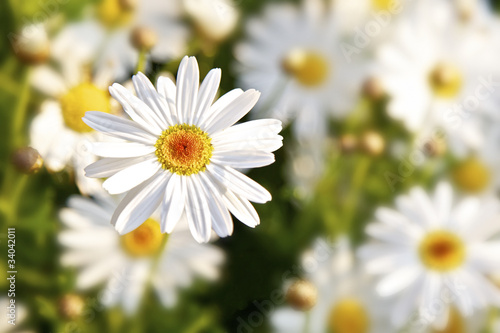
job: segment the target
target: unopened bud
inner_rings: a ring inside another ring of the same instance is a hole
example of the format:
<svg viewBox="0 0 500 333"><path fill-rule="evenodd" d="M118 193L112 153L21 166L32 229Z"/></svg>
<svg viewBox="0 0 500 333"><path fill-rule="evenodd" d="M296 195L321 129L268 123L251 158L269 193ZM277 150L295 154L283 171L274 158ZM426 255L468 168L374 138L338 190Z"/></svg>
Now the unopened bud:
<svg viewBox="0 0 500 333"><path fill-rule="evenodd" d="M374 77L370 77L364 82L362 90L364 96L374 101L380 100L380 99L384 97L385 93L382 83L378 78Z"/></svg>
<svg viewBox="0 0 500 333"><path fill-rule="evenodd" d="M288 290L286 294L286 299L289 304L294 308L298 310L305 311L309 310L316 304L318 295L316 287L310 282L306 280L298 280L291 285Z"/></svg>
<svg viewBox="0 0 500 333"><path fill-rule="evenodd" d="M385 141L383 137L377 132L373 131L367 131L362 135L361 140L361 148L367 153L373 156L377 156L383 153L385 146Z"/></svg>
<svg viewBox="0 0 500 333"><path fill-rule="evenodd" d="M358 141L356 137L352 134L343 134L339 139L339 146L340 150L344 153L350 153L354 151L357 147L358 145Z"/></svg>
<svg viewBox="0 0 500 333"><path fill-rule="evenodd" d="M12 162L15 168L19 171L26 174L32 174L38 172L42 168L43 164L43 160L37 150L31 147L25 147L16 150L12 156Z"/></svg>
<svg viewBox="0 0 500 333"><path fill-rule="evenodd" d="M137 0L118 0L119 4L122 9L127 11L134 10L137 6Z"/></svg>
<svg viewBox="0 0 500 333"><path fill-rule="evenodd" d="M65 294L59 301L59 311L62 317L69 320L74 320L81 316L83 312L85 305L83 299L79 295L73 294Z"/></svg>
<svg viewBox="0 0 500 333"><path fill-rule="evenodd" d="M431 157L438 157L443 155L446 151L446 144L444 140L442 139L433 139L426 142L423 147L426 154Z"/></svg>
<svg viewBox="0 0 500 333"><path fill-rule="evenodd" d="M152 29L142 26L140 26L133 29L131 33L131 41L134 47L139 50L144 51L148 51L156 45L157 41L157 35Z"/></svg>
<svg viewBox="0 0 500 333"><path fill-rule="evenodd" d="M27 64L37 64L44 63L50 57L50 43L44 27L40 24L30 25L23 28L19 34L12 34L8 36L13 50L18 59Z"/></svg>

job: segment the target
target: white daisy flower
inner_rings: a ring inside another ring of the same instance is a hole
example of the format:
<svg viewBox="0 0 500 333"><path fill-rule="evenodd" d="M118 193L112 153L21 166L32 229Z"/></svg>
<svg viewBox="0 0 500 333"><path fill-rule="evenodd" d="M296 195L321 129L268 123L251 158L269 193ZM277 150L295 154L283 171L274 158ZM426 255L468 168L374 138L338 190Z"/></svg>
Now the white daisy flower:
<svg viewBox="0 0 500 333"><path fill-rule="evenodd" d="M148 219L138 228L124 236L119 236L109 222L118 204L110 196L100 195L94 200L80 196L73 196L68 201L68 207L60 210L60 218L67 228L58 235L59 242L66 248L61 258L62 265L80 268L75 286L80 289L88 289L104 282L106 286L99 298L101 303L105 306L121 305L128 314L134 313L138 307L148 284L151 283L162 304L167 307L175 306L179 288L189 287L196 275L211 280L217 278L224 257L221 250L211 244L199 244L193 240L188 228L182 224L170 235L161 234L157 216Z"/></svg>
<svg viewBox="0 0 500 333"><path fill-rule="evenodd" d="M379 222L370 224L366 229L368 234L379 241L361 247L360 254L366 261L366 268L368 272L382 276L376 288L377 292L384 297L395 296L391 322L397 327L404 325L409 319L413 311L417 310L417 318L411 318L411 322L442 327L446 326L450 312L450 308L455 307L463 317L467 317L480 310L492 306L500 306L500 291L488 280L487 275L499 270L500 266L500 242L490 239L500 231L499 209L498 200L491 198L466 198L453 207L452 202L453 193L450 184L442 183L437 187L434 196L430 197L419 187L413 188L408 196L401 196L396 199L397 210L382 208L377 210L376 217Z"/></svg>
<svg viewBox="0 0 500 333"><path fill-rule="evenodd" d="M186 219L195 239L201 243L209 240L212 226L219 236L224 237L232 234L234 228L229 212L251 228L259 224L259 216L249 201L263 203L272 199L270 193L260 185L235 169L260 167L274 163L273 151L282 146L282 137L277 134L281 129L281 122L273 119L262 119L232 126L255 106L260 94L252 89L244 92L240 89L232 90L212 104L218 89L221 76L220 68L211 70L200 86L197 59L185 56L180 65L177 78L177 86L167 77L158 78L157 90L141 72L132 78L138 98L116 82L110 89L111 96L118 100L132 120L125 119L100 112L87 112L83 120L91 127L108 135L131 141L127 143L96 143L92 152L104 158L86 168L87 177L109 177L102 185L110 194L128 192L110 220L120 234L125 234L138 227L161 205L161 231L170 233L179 221Z"/></svg>
<svg viewBox="0 0 500 333"><path fill-rule="evenodd" d="M324 332L347 333L370 333L374 332L389 333L387 306L373 293L373 286L366 274L363 273L355 262L352 250L347 239L341 239L338 243L333 245L322 239L318 239L310 250L305 253L302 258L302 266L306 274L306 279L312 283L318 290L317 304L307 313L289 308L278 309L272 314L271 321L274 327L274 332L279 333Z"/></svg>
<svg viewBox="0 0 500 333"><path fill-rule="evenodd" d="M398 22L394 29L394 38L377 49L377 58L379 62L378 77L391 98L387 107L389 113L393 118L403 121L407 128L421 136L424 140L435 133L437 127L443 129L454 152L460 153L464 147L481 145L481 130L475 122L466 120L465 113L474 111L484 94L488 94L488 87L480 87L487 78L490 69L497 65L487 56L492 37L482 30L463 26L447 14L451 5L447 2L432 2L432 6L440 10L430 11L428 6Z"/></svg>
<svg viewBox="0 0 500 333"><path fill-rule="evenodd" d="M239 17L239 13L235 5L232 0L182 0L184 9L189 18L192 20L196 28L202 37L214 42L220 42L227 38L234 30L238 22Z"/></svg>
<svg viewBox="0 0 500 333"><path fill-rule="evenodd" d="M339 46L342 40L334 21L326 14L323 5L318 1L305 1L300 9L288 4L272 5L266 7L262 17L250 20L245 28L249 39L235 48L235 56L238 61L236 68L239 74L239 81L243 87L255 87L262 92L262 98L256 111L286 121L295 119L294 130L298 138L304 140L318 139L323 140L326 134L329 114L343 115L352 110L357 101L367 69L360 59L348 62Z"/></svg>
<svg viewBox="0 0 500 333"><path fill-rule="evenodd" d="M110 82L109 72L102 72L91 80L85 64L73 59L69 59L60 64L60 72L49 65L41 65L33 69L31 80L33 86L50 97L41 104L39 113L34 118L30 126L30 145L38 150L43 159L48 170L58 172L68 167L75 171L76 183L82 193L87 194L95 192L101 188L99 181L85 177L83 168L96 160L95 156L88 151L88 143L98 138L102 135L94 131L81 120L87 110L100 110L104 112L116 112L117 106L114 106L106 89ZM59 40L56 36L54 43L58 46Z"/></svg>

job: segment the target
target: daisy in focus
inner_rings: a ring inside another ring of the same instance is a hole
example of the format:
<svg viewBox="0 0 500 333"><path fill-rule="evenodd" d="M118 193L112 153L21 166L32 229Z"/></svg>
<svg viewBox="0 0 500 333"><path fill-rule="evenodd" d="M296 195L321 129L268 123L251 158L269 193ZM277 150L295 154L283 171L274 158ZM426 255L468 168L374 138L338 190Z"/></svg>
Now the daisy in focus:
<svg viewBox="0 0 500 333"><path fill-rule="evenodd" d="M68 207L60 210L60 218L66 227L58 236L59 242L66 248L61 259L62 265L80 268L75 285L80 289L87 289L102 283L106 284L101 300L104 306L109 307L120 304L127 314L136 312L148 284L151 283L162 304L167 307L176 305L178 288L189 287L196 275L211 280L218 278L219 267L224 260L223 252L211 244L198 244L193 239L186 224L180 225L172 235L161 234L158 218L155 214L138 228L124 236L119 236L109 222L118 203L112 197L101 194L94 200L80 196L73 196L68 201Z"/></svg>
<svg viewBox="0 0 500 333"><path fill-rule="evenodd" d="M126 234L138 228L161 205L161 231L171 233L180 220L186 220L195 239L199 242L209 242L212 227L220 237L230 236L234 230L230 212L247 226L254 227L260 223L258 214L250 202L263 203L271 200L271 194L260 185L234 168L262 167L274 162L274 151L282 146L281 122L273 119L257 120L235 125L257 103L260 93L252 89L243 92L240 88L232 90L213 103L221 78L221 69L212 69L200 85L198 64L195 58L186 56L181 62L177 77L177 86L167 77L158 78L157 91L142 72L132 78L138 98L121 85L114 83L109 92L123 107L132 120L126 119L101 112L87 112L82 120L92 128L113 137L130 141L123 143L97 143L93 145L92 152L104 158L84 169L89 177L109 177L102 185L111 194L128 192L111 218L111 222L120 234Z"/></svg>
<svg viewBox="0 0 500 333"><path fill-rule="evenodd" d="M431 198L420 187L413 188L408 196L402 196L396 199L397 210L381 208L376 212L376 217L379 222L370 224L365 231L378 241L365 245L360 250L360 255L366 262L367 272L382 276L375 290L383 297L393 296L394 310L391 318L394 325L399 328L406 323L416 310L415 319L409 324L422 327L432 326L439 330L446 327L452 314L452 309L456 309L460 317L468 317L491 306L500 306L500 292L486 276L500 269L500 241L490 239L500 231L499 206L496 199L465 198L454 207L452 203L453 195L451 186L446 183L441 183Z"/></svg>
<svg viewBox="0 0 500 333"><path fill-rule="evenodd" d="M318 238L311 249L302 255L302 268L306 273L306 280L300 280L291 285L287 293L287 299L293 308L282 308L275 311L271 318L275 333L325 332L346 333L388 333L388 317L387 306L373 291L373 284L368 276L361 271L360 266L356 264L355 259L348 240L344 238L333 244ZM312 298L307 296L315 290L315 304L305 301Z"/></svg>

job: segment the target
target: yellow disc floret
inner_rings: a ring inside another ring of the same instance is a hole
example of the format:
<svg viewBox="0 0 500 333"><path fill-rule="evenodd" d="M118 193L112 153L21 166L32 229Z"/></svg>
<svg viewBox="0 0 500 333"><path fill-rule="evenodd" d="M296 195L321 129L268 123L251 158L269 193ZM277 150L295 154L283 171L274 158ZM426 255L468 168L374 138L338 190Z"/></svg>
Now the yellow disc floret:
<svg viewBox="0 0 500 333"><path fill-rule="evenodd" d="M321 85L327 79L330 68L327 59L322 55L315 52L296 49L289 52L282 62L283 70L304 86L309 87L315 87Z"/></svg>
<svg viewBox="0 0 500 333"><path fill-rule="evenodd" d="M155 145L156 149L155 153L163 168L177 174L187 176L197 173L201 171L205 171L206 167L210 162L210 158L212 157L213 147L211 143L211 139L208 134L195 125L184 124L172 126L165 130L158 139Z"/></svg>
<svg viewBox="0 0 500 333"><path fill-rule="evenodd" d="M399 6L399 0L372 0L372 4L374 9L380 11L380 10L391 11L392 8L397 8L395 7Z"/></svg>
<svg viewBox="0 0 500 333"><path fill-rule="evenodd" d="M154 256L160 250L163 243L168 234L162 234L158 222L150 218L144 222L141 226L131 232L121 236L121 244L126 253L134 257Z"/></svg>
<svg viewBox="0 0 500 333"><path fill-rule="evenodd" d="M466 256L466 250L465 245L459 237L453 233L445 230L438 230L429 233L424 237L419 246L419 254L422 262L427 268L441 272L450 271L460 266L464 263Z"/></svg>
<svg viewBox="0 0 500 333"><path fill-rule="evenodd" d="M453 180L458 187L463 190L468 192L475 193L480 192L486 188L490 182L491 178L491 173L487 166L484 165L478 158L474 157L470 157L459 164L455 168L452 173Z"/></svg>
<svg viewBox="0 0 500 333"><path fill-rule="evenodd" d="M369 332L370 321L368 313L362 303L356 299L352 298L345 298L335 304L330 311L328 319L328 333L365 333Z"/></svg>
<svg viewBox="0 0 500 333"><path fill-rule="evenodd" d="M460 91L462 87L462 76L458 68L451 64L444 63L440 63L432 69L429 75L429 83L435 95L442 98L451 98L457 96Z"/></svg>
<svg viewBox="0 0 500 333"><path fill-rule="evenodd" d="M136 4L136 0L101 0L101 1L97 8L97 13L99 18L103 24L109 28L125 25L131 21Z"/></svg>
<svg viewBox="0 0 500 333"><path fill-rule="evenodd" d="M90 83L86 82L78 85L69 90L67 93L60 98L60 102L62 110L62 115L66 126L77 132L89 132L93 130L83 122L82 118L87 111L99 111L108 113L111 111L110 98L107 92L98 88Z"/></svg>

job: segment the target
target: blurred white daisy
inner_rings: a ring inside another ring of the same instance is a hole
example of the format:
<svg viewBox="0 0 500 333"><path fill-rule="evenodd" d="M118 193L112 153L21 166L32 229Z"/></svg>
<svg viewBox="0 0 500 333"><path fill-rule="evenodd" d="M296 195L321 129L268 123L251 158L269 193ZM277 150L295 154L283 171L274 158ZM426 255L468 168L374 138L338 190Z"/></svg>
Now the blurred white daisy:
<svg viewBox="0 0 500 333"><path fill-rule="evenodd" d="M379 241L362 246L359 253L366 261L367 272L382 276L375 290L383 297L393 296L392 323L397 327L404 325L409 319L414 310L418 316L410 321L433 325L439 329L446 326L450 313L450 308L455 307L461 316L468 317L479 310L500 305L500 292L486 276L500 269L500 241L490 239L500 231L499 204L495 198L466 198L453 207L452 200L453 194L451 186L446 183L440 183L432 197L428 196L421 187L413 188L408 196L401 196L396 199L397 210L382 208L377 210L376 217L379 222L368 225L366 232Z"/></svg>
<svg viewBox="0 0 500 333"><path fill-rule="evenodd" d="M0 300L0 307L2 310L2 314L0 324L0 332L7 333L31 333L35 331L29 330L24 330L19 328L27 318L28 312L25 306L14 298L1 297ZM11 302L12 299L14 303ZM11 307L14 306L14 308Z"/></svg>
<svg viewBox="0 0 500 333"><path fill-rule="evenodd" d="M101 72L98 76L92 77L86 64L71 58L59 63L61 69L57 70L51 65L40 65L33 69L31 80L32 86L50 97L40 105L40 111L34 118L30 126L30 145L38 150L43 159L48 170L58 172L68 167L74 171L76 183L82 193L87 194L99 190L101 186L99 181L85 177L83 168L96 160L95 156L88 151L88 143L97 139L101 134L96 132L81 120L86 111L97 110L104 112L117 112L118 105L113 105L108 92L104 89L109 86L111 77L109 72ZM56 38L53 44L58 45L60 39ZM84 60L83 54L80 60Z"/></svg>
<svg viewBox="0 0 500 333"><path fill-rule="evenodd" d="M243 92L240 88L230 91L212 104L218 89L221 76L220 68L211 70L200 86L198 65L195 58L185 56L180 65L177 78L177 86L167 77L158 78L157 90L141 72L132 78L139 99L118 83L109 88L111 95L118 100L132 120L126 119L100 112L87 112L83 119L89 126L110 136L131 141L126 143L95 143L93 149L94 153L105 158L85 168L88 177L109 177L102 186L112 194L129 191L114 213L111 221L121 235L138 227L161 205L161 231L170 233L181 219L187 219L192 234L198 242L205 242L209 240L212 227L220 237L225 237L233 233L233 225L229 211L242 222L251 227L259 224L259 216L249 201L263 203L272 199L270 193L260 185L233 168L249 168L266 166L274 162L273 151L282 146L282 137L277 134L281 129L281 122L273 119L257 120L232 126L255 106L260 94L252 89Z"/></svg>
<svg viewBox="0 0 500 333"><path fill-rule="evenodd" d="M193 22L196 29L201 36L212 42L220 42L227 38L235 29L239 18L239 12L232 0L182 0L184 9L187 15Z"/></svg>
<svg viewBox="0 0 500 333"><path fill-rule="evenodd" d="M77 288L86 289L105 282L106 286L100 297L100 302L105 306L121 305L128 314L134 313L138 307L148 284L152 285L162 304L167 307L175 305L179 288L188 287L196 276L212 280L217 278L220 266L224 260L223 252L211 244L199 244L194 241L186 225L181 223L171 235L161 234L159 222L155 214L134 231L123 236L118 235L109 222L118 204L113 198L100 194L94 200L80 196L73 196L68 201L68 207L60 210L60 218L67 228L58 235L59 242L66 248L60 260L63 265L79 268L76 284Z"/></svg>
<svg viewBox="0 0 500 333"><path fill-rule="evenodd" d="M377 57L380 66L378 76L390 97L388 112L393 118L403 121L407 128L425 138L431 136L438 127L444 130L451 149L458 153L463 152L463 147L480 145L482 141L481 128L471 119L479 105L490 93L491 87L485 85L490 72L489 68L497 66L488 55L491 36L482 30L464 26L446 14L451 10L449 2L437 1L427 6L425 10L417 11L399 22L394 29L393 39L378 48Z"/></svg>
<svg viewBox="0 0 500 333"><path fill-rule="evenodd" d="M324 332L347 333L368 333L375 332L386 333L391 332L389 328L387 307L373 291L373 285L367 275L363 273L355 262L351 248L347 239L341 239L337 244L332 244L322 239L318 239L310 250L302 256L302 268L306 273L305 278L313 284L318 290L317 303L310 309L308 313L290 308L282 308L277 310L272 314L271 321L274 327L274 332L279 333Z"/></svg>
<svg viewBox="0 0 500 333"><path fill-rule="evenodd" d="M180 0L169 1L153 0L100 0L96 5L95 12L92 17L81 22L71 24L64 31L64 42L60 48L64 57L78 57L82 54L92 53L96 72L112 71L114 81L123 81L134 71L140 61L145 61L145 68L149 68L151 61L162 62L181 57L185 52L188 35L188 30L181 21L182 10ZM144 47L144 59L140 59L140 51ZM91 51L95 45L99 46L96 52Z"/></svg>
<svg viewBox="0 0 500 333"><path fill-rule="evenodd" d="M366 74L366 67L360 57L348 62L339 46L342 40L334 21L329 17L320 1L304 1L301 9L288 4L275 4L267 6L261 18L255 18L249 21L246 26L247 40L236 47L235 56L238 62L236 68L240 84L245 87L255 87L263 93L256 111L279 119L285 122L295 119L294 132L300 140L323 139L326 133L329 115L344 115L354 107Z"/></svg>

